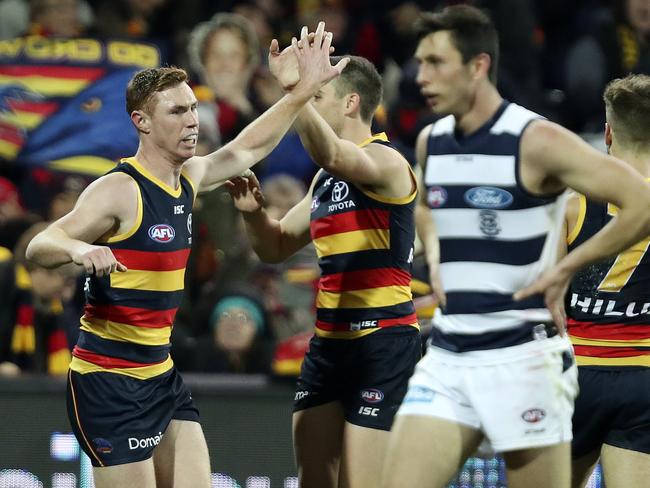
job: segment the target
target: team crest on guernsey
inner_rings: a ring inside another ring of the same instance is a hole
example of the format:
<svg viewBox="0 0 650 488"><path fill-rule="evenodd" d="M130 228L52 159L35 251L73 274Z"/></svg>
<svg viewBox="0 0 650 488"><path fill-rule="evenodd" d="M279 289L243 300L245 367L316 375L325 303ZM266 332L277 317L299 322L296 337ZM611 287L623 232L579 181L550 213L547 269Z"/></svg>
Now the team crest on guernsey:
<svg viewBox="0 0 650 488"><path fill-rule="evenodd" d="M165 224L157 224L150 227L148 231L149 237L156 242L163 243L168 243L174 240L175 232L174 228L169 225Z"/></svg>
<svg viewBox="0 0 650 488"><path fill-rule="evenodd" d="M437 186L433 186L429 188L427 195L427 202L430 208L436 208L440 207L446 203L448 196L447 191L443 187Z"/></svg>

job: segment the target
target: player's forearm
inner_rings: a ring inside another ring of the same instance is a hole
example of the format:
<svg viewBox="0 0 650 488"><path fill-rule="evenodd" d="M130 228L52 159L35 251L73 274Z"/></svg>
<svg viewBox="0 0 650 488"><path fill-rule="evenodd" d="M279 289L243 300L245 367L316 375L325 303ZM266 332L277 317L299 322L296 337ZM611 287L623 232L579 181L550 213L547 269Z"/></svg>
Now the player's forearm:
<svg viewBox="0 0 650 488"><path fill-rule="evenodd" d="M280 222L270 218L263 208L255 212L249 212L243 213L244 221L251 246L262 262L268 263L276 263L281 262L284 258L281 253L282 243L282 234Z"/></svg>
<svg viewBox="0 0 650 488"><path fill-rule="evenodd" d="M315 163L322 168L329 172L335 171L337 166L343 158L341 154L343 148L342 141L335 133L332 129L309 103L299 113L295 126L303 145Z"/></svg>
<svg viewBox="0 0 650 488"><path fill-rule="evenodd" d="M72 262L72 250L80 245L86 245L86 243L70 238L62 229L54 227L50 227L38 234L31 240L26 250L26 259L46 268L55 268Z"/></svg>
<svg viewBox="0 0 650 488"><path fill-rule="evenodd" d="M309 98L305 96L292 92L287 94L240 132L238 136L220 150L231 155L228 159L231 163L228 167L228 174L222 179L227 179L239 174L264 158L273 150L291 127L302 108Z"/></svg>

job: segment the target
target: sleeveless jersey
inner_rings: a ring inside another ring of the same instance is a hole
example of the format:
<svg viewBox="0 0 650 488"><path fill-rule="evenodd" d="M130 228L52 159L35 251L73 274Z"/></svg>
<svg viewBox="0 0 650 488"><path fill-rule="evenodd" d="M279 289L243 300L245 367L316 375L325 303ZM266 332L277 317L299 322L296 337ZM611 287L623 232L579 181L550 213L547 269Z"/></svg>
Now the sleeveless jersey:
<svg viewBox="0 0 650 488"><path fill-rule="evenodd" d="M86 288L87 304L82 319L79 339L73 351L72 370L82 373L97 372L110 372L143 379L158 375L172 368L173 363L169 355L172 324L183 296L185 268L191 245L192 209L195 191L189 179L181 175L179 188L175 190L159 180L132 158L127 158L109 173L122 172L134 178L138 188L138 208L136 222L129 231L112 237L102 244L110 248L118 261L129 269L125 272L115 272L103 277L89 276Z"/></svg>
<svg viewBox="0 0 650 488"><path fill-rule="evenodd" d="M424 170L425 198L436 224L440 247L440 274L447 298L446 309L436 311L431 341L433 345L456 352L507 347L545 336L547 330L539 323L550 321L550 315L544 306L543 297L537 296L518 302L513 301L512 294L533 282L541 273L555 262L557 243L560 235L563 197L539 198L526 191L519 180L519 150L522 133L530 122L542 117L522 107L505 100L493 117L474 133L465 136L456 130L454 115L447 116L434 123L427 144L427 156Z"/></svg>
<svg viewBox="0 0 650 488"><path fill-rule="evenodd" d="M381 328L399 325L418 326L410 288L415 230L414 220L415 190L405 198L388 198L358 187L321 170L314 187L311 208L310 231L316 250L321 271L316 302L317 308L316 334L321 337L353 339L375 332ZM359 145L363 147L371 142L391 146L382 132Z"/></svg>
<svg viewBox="0 0 650 488"><path fill-rule="evenodd" d="M589 266L576 273L570 285L566 300L569 335L574 347L578 364L584 366L650 366L650 257L647 253L650 241L648 237L615 257ZM568 237L569 251L591 237L607 224L617 211L615 205L592 202L580 194L580 207L577 224Z"/></svg>

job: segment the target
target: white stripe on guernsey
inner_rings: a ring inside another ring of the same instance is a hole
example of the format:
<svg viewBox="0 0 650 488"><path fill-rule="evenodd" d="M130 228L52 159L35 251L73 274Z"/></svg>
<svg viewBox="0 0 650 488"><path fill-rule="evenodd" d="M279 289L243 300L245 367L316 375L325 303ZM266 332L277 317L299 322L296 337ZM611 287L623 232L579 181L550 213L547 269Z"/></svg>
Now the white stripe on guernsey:
<svg viewBox="0 0 650 488"><path fill-rule="evenodd" d="M509 265L496 263L468 261L440 263L440 275L445 292L464 291L510 294L528 285L539 276L542 262L538 261L528 265Z"/></svg>
<svg viewBox="0 0 650 488"><path fill-rule="evenodd" d="M551 320L550 313L546 308L540 309L512 310L495 312L483 314L463 314L445 315L437 308L433 321L436 327L444 333L465 334L478 334L513 328L520 326L524 322L546 322Z"/></svg>
<svg viewBox="0 0 650 488"><path fill-rule="evenodd" d="M494 210L497 216L500 233L490 240L524 240L543 236L554 226L555 202L543 206L517 210ZM466 209L432 209L433 218L436 224L438 238L486 238L485 234L481 232L479 224L480 220L479 213L482 209Z"/></svg>
<svg viewBox="0 0 650 488"><path fill-rule="evenodd" d="M515 171L515 157L510 155L452 154L445 155L428 155L426 164L425 184L430 185L473 185L516 186Z"/></svg>
<svg viewBox="0 0 650 488"><path fill-rule="evenodd" d="M530 121L534 119L542 119L543 117L521 106L511 103L506 109L499 119L490 130L490 134L497 134L508 133L516 136L520 135L523 130Z"/></svg>
<svg viewBox="0 0 650 488"><path fill-rule="evenodd" d="M455 119L453 115L449 115L435 122L429 137L433 137L448 133L452 133L454 129L455 125Z"/></svg>

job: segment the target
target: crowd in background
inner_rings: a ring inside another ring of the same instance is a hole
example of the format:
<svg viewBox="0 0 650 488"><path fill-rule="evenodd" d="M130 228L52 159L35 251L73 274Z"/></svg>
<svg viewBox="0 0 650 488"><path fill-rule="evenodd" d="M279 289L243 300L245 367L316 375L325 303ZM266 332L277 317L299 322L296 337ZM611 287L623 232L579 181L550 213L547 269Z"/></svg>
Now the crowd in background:
<svg viewBox="0 0 650 488"><path fill-rule="evenodd" d="M421 10L434 10L457 1L325 0L250 0L238 1L182 0L0 0L0 40L27 35L143 39L160 46L164 64L184 67L190 74L199 105L201 131L197 154L207 154L235 137L242 128L283 95L266 67L266 50L274 37L285 47L304 24L313 27L321 19L333 33L336 52L365 56L377 66L384 80L384 101L374 120L376 131L386 131L394 144L412 161L415 138L422 127L434 119L420 95L415 78L417 67L412 58L415 42L410 29ZM198 197L193 213L194 246L186 274L186 294L172 334L172 356L181 371L296 374L314 323L314 299L318 269L314 250L309 246L281 265L260 264L247 243L242 221L225 190L220 189ZM577 132L599 139L605 119L600 95L607 81L631 72L650 74L650 0L478 0L470 2L490 11L500 34L499 89L508 100L520 103ZM91 177L22 166L19 161L0 164L0 376L27 372L64 374L83 309L84 277L36 268L23 258L27 241L43 226L68 212ZM269 157L254 168L264 188L268 211L279 218L303 197L316 169L294 133L289 133ZM413 283L419 316L429 317L432 309L425 283ZM428 276L416 259L415 277Z"/></svg>

